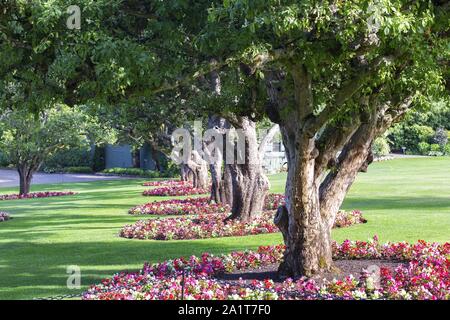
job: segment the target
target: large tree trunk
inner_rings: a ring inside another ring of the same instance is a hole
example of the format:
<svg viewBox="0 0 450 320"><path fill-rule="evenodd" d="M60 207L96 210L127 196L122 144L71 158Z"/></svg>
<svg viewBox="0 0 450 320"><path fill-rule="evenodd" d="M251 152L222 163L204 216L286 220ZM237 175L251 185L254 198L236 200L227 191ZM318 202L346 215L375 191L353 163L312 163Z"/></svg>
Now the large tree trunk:
<svg viewBox="0 0 450 320"><path fill-rule="evenodd" d="M187 181L191 182L194 188L199 188L206 189L209 187L208 172L207 162L200 156L198 152L194 150L191 154L191 159L189 159L187 163L181 165L180 170L181 168L181 178L183 181Z"/></svg>
<svg viewBox="0 0 450 320"><path fill-rule="evenodd" d="M210 199L212 202L232 205L232 187L229 169L226 169L228 165L224 164L225 142L226 133L230 129L230 125L228 121L220 116L210 115L208 119L208 137L205 136L203 143L203 148L206 156L207 156L209 164L209 169L211 176L211 192Z"/></svg>
<svg viewBox="0 0 450 320"><path fill-rule="evenodd" d="M198 162L198 164L195 170L194 181L194 187L196 188L207 189L209 188L208 167L206 162L202 159L201 160L200 158L201 162Z"/></svg>
<svg viewBox="0 0 450 320"><path fill-rule="evenodd" d="M228 167L232 183L232 211L229 219L239 219L245 221L250 221L256 215L260 214L263 210L264 200L270 187L269 181L262 168L258 150L258 144L256 130L256 123L245 117L239 117L237 122L233 123L236 129L240 129L245 143L244 163L238 163L228 164Z"/></svg>
<svg viewBox="0 0 450 320"><path fill-rule="evenodd" d="M26 165L19 165L18 167L19 181L19 194L22 195L26 195L30 193L31 182L33 177L34 171Z"/></svg>
<svg viewBox="0 0 450 320"><path fill-rule="evenodd" d="M193 174L187 165L188 164L183 163L181 164L180 165L180 176L182 181L193 182Z"/></svg>
<svg viewBox="0 0 450 320"><path fill-rule="evenodd" d="M279 209L274 221L282 232L286 247L284 259L279 268L281 276L297 277L301 275L311 275L323 270L329 270L332 265L331 238L332 217L326 218L321 216L319 193L319 187L320 181L314 180L314 162L317 151L314 146L314 140L306 138L298 140L287 134L286 130L282 126L282 131L288 158L288 174L285 193L286 199L286 206Z"/></svg>
<svg viewBox="0 0 450 320"><path fill-rule="evenodd" d="M345 83L335 97L335 103L326 107L318 116L314 114L312 87L311 78L304 66L293 66L292 78L288 78L285 72L271 72L267 74L268 84L267 88L271 104L268 108L268 114L273 122L279 123L288 161L288 174L285 193L286 205L278 209L274 222L281 229L286 247L283 260L279 268L280 276L287 277L309 276L332 268L331 230L337 213L351 185L360 171L365 171L372 160L371 145L376 136L381 134L409 108L412 98L384 103L378 103L376 94L371 98L364 96L353 97L359 85L357 80ZM351 96L362 105L358 110L349 108L345 117L334 116L339 107L345 108L345 103ZM295 87L295 96L290 96L284 90L287 82Z"/></svg>
<svg viewBox="0 0 450 320"><path fill-rule="evenodd" d="M299 145L303 148L301 152L292 149L293 144L290 144L288 174L285 194L286 198L286 207L278 209L275 222L282 232L286 247L284 259L279 269L281 276L297 277L303 275L309 276L324 271L329 271L332 267L331 230L337 213L349 188L353 182L359 169L364 166L369 156L370 145L367 141L352 149L350 157L344 150L338 160L339 166L336 172L332 171L322 183L320 177L315 177L315 161L319 151L315 147L314 139L306 139Z"/></svg>
<svg viewBox="0 0 450 320"><path fill-rule="evenodd" d="M222 176L222 180L220 182L220 197L221 203L226 204L228 204L232 209L233 205L233 184L231 171L232 167L232 165L226 164L225 163Z"/></svg>

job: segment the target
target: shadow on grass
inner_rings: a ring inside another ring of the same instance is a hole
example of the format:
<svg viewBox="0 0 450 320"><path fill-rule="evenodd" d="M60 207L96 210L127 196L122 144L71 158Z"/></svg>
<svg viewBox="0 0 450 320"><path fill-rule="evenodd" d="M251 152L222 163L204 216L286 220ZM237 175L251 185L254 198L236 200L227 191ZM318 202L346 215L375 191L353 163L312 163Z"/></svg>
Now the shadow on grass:
<svg viewBox="0 0 450 320"><path fill-rule="evenodd" d="M446 207L450 209L450 197L441 196L423 197L415 196L417 197L384 197L380 198L358 197L347 197L343 206L344 209L352 210L356 209L361 210L374 210L381 209L385 210L398 209L423 209L431 212L433 209L437 209L441 210Z"/></svg>
<svg viewBox="0 0 450 320"><path fill-rule="evenodd" d="M255 244L251 246L241 241L227 241L227 239L216 239L208 241L203 240L187 241L149 241L127 240L111 242L83 242L44 244L46 243L33 243L31 251L28 244L21 242L12 242L5 245L0 245L1 250L7 254L0 259L0 273L11 277L4 277L0 286L0 299L7 298L14 298L15 294L22 296L36 297L59 294L74 293L66 288L67 276L67 266L76 265L81 268L83 287L99 282L103 278L108 277L117 272L128 270L122 266L137 266L127 271L138 271L146 261L153 263L182 256L199 255L204 252L220 253L247 249L259 245L270 244L270 240L259 241L256 235ZM45 260L43 264L36 263L32 264L27 263L28 258L32 261ZM22 285L18 288L13 287L18 283ZM109 250L113 246L113 251Z"/></svg>

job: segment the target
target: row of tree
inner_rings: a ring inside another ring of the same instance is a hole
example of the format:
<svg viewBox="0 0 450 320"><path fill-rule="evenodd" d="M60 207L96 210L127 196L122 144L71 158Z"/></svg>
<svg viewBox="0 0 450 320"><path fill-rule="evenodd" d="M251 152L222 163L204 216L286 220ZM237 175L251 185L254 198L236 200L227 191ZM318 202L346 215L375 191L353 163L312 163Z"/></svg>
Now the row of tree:
<svg viewBox="0 0 450 320"><path fill-rule="evenodd" d="M87 104L99 106L98 114L129 130L132 136L146 139L159 150L165 149L168 132L190 120L207 116L209 128L221 129L232 126L245 132L245 164L225 165L220 162L210 167L213 183L212 198L217 201L229 201L232 205L232 218L248 219L259 213L269 185L261 167L255 130L257 123L268 119L279 125L288 160L288 175L286 185L286 205L279 208L275 220L283 234L286 250L280 272L286 276L309 275L332 268L331 229L335 216L358 172L365 171L372 160L371 146L375 138L381 135L413 106L425 106L438 95L448 100L449 6L447 1L366 0L356 1L317 1L313 0L259 1L250 0L204 1L175 0L154 2L134 0L78 0L81 11L81 30L68 29L66 8L74 1L9 1L0 6L0 104L4 110L25 109L38 113L57 103L73 106ZM205 164L194 155L184 172L200 183L204 180Z"/></svg>

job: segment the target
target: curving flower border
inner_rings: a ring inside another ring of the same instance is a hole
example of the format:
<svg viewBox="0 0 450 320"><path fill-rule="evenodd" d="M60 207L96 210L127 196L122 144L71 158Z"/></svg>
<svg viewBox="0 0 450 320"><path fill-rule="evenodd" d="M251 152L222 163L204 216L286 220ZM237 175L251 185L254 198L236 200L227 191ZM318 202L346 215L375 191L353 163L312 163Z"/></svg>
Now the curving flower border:
<svg viewBox="0 0 450 320"><path fill-rule="evenodd" d="M255 280L251 284L226 282L216 279L217 274L238 270L255 269L282 261L284 246L262 246L256 251L243 251L217 256L206 253L200 257L192 256L188 259L180 258L154 264L145 263L141 271L134 273L123 272L90 287L83 295L83 300L169 300L180 299L182 288L185 299L205 300L210 299L258 299L309 299L391 299L446 300L450 299L450 243L441 244L422 241L412 244L404 242L380 244L376 236L369 241L354 241L346 240L341 244L333 243L333 259L378 259L389 260L400 263L394 271L381 267L379 277L379 283L366 271L355 277L351 275L342 280L325 281L321 286L313 280L304 277L297 280L288 279L280 284L269 280L259 281Z"/></svg>
<svg viewBox="0 0 450 320"><path fill-rule="evenodd" d="M163 180L159 181L151 181L143 183L142 186L149 187L192 187L192 183L188 182L189 181L175 180Z"/></svg>
<svg viewBox="0 0 450 320"><path fill-rule="evenodd" d="M156 201L131 208L128 213L132 215L199 215L221 213L230 211L230 207L226 205L211 203L209 198L205 197L199 197L197 198L175 199L159 201Z"/></svg>
<svg viewBox="0 0 450 320"><path fill-rule="evenodd" d="M264 209L267 210L277 210L279 206L281 206L285 204L285 197L283 194L271 193L267 195L264 201Z"/></svg>
<svg viewBox="0 0 450 320"><path fill-rule="evenodd" d="M176 187L172 187L162 186L164 187L159 187L152 189L147 190L143 192L144 197L145 196L182 196L191 195L206 194L210 192L209 190L205 189L197 188L180 186Z"/></svg>
<svg viewBox="0 0 450 320"><path fill-rule="evenodd" d="M37 192L29 193L25 195L16 194L12 194L0 195L0 201L13 200L29 199L42 198L53 197L64 196L75 195L78 193L69 191L67 192Z"/></svg>
<svg viewBox="0 0 450 320"><path fill-rule="evenodd" d="M133 224L124 226L118 235L123 238L146 240L146 239L159 240L176 240L199 239L236 236L242 236L272 233L280 231L273 222L274 215L274 211L264 211L260 216L256 217L249 222L245 222L238 220L232 220L224 221L230 215L226 212L201 215L194 217L159 218L142 220L137 221ZM354 224L366 222L360 211L339 211L336 218L334 228L346 227Z"/></svg>

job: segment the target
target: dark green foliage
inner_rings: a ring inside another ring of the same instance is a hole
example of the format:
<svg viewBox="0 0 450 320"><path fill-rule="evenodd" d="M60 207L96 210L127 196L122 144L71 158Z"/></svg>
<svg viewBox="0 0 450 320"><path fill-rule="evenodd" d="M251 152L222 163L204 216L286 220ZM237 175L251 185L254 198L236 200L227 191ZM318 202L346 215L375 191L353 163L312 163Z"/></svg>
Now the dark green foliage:
<svg viewBox="0 0 450 320"><path fill-rule="evenodd" d="M391 129L389 134L389 138L391 142L391 146L394 151L401 151L404 146L407 153L412 154L425 154L429 152L424 149L425 144L430 144L433 136L434 136L434 131L431 127L424 125L420 125L415 123L411 123L407 121L396 126Z"/></svg>
<svg viewBox="0 0 450 320"><path fill-rule="evenodd" d="M440 151L444 152L446 146L448 142L448 131L441 127L437 129L433 138L433 142L438 145L439 145Z"/></svg>
<svg viewBox="0 0 450 320"><path fill-rule="evenodd" d="M10 164L8 159L7 157L4 153L0 152L0 167L5 167L9 165Z"/></svg>
<svg viewBox="0 0 450 320"><path fill-rule="evenodd" d="M49 169L56 168L79 167L91 167L92 165L90 158L90 151L88 146L79 145L81 146L68 149L60 150L58 151L45 162L43 167L45 172Z"/></svg>
<svg viewBox="0 0 450 320"><path fill-rule="evenodd" d="M145 170L137 168L109 168L111 169L106 169L101 172L105 174L131 176L151 178L169 178L176 177L178 176L178 172L174 172L174 170L171 170L164 172L153 171Z"/></svg>
<svg viewBox="0 0 450 320"><path fill-rule="evenodd" d="M98 172L99 172L105 169L106 164L105 151L105 147L103 146L99 146L95 148L92 167L93 171Z"/></svg>
<svg viewBox="0 0 450 320"><path fill-rule="evenodd" d="M372 146L372 150L375 156L377 157L381 157L389 155L390 151L389 141L387 138L383 137L378 137L374 142Z"/></svg>
<svg viewBox="0 0 450 320"><path fill-rule="evenodd" d="M94 173L94 172L91 167L87 166L83 166L79 167L74 167L54 168L45 168L43 171L47 173L81 173L90 174Z"/></svg>

